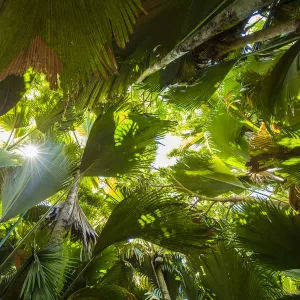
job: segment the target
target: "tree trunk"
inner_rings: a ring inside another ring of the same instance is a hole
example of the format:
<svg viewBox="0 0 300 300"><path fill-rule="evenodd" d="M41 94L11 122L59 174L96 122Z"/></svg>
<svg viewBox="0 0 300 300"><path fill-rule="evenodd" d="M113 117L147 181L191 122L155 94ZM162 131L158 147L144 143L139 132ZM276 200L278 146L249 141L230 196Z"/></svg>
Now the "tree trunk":
<svg viewBox="0 0 300 300"><path fill-rule="evenodd" d="M230 52L238 49L248 44L265 41L283 34L287 34L296 31L298 28L300 19L298 18L299 19L290 20L284 23L279 24L253 33L239 38L226 45L225 43L224 48L224 50L220 51L216 56L214 59L215 60L224 55Z"/></svg>
<svg viewBox="0 0 300 300"><path fill-rule="evenodd" d="M63 244L67 229L68 225L68 222L72 214L76 199L78 186L79 182L78 177L79 179L79 173L76 173L73 185L70 190L62 208L61 208L59 216L57 221L53 229L49 243L49 245L54 245L52 244L61 245Z"/></svg>
<svg viewBox="0 0 300 300"><path fill-rule="evenodd" d="M172 62L210 39L217 34L226 30L234 26L243 20L250 16L256 11L271 4L274 0L237 0L217 15L206 24L189 36L182 42L178 45L162 59L150 67L141 75L137 81L137 84L141 82L146 78L159 70L165 67Z"/></svg>
<svg viewBox="0 0 300 300"><path fill-rule="evenodd" d="M155 268L156 273L158 282L159 282L160 289L164 300L171 300L171 298L165 281L163 273L160 266L159 266Z"/></svg>

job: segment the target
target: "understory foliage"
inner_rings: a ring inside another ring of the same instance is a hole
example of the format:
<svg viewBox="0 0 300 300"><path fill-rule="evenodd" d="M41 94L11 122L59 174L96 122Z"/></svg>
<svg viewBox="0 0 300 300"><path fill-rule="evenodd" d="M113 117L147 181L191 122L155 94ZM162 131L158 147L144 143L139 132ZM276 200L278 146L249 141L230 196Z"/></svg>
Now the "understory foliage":
<svg viewBox="0 0 300 300"><path fill-rule="evenodd" d="M67 299L114 300L258 300L300 299L300 141L300 56L299 26L299 1L161 0L0 1L0 299L49 300ZM183 44L190 47L179 57ZM250 35L256 37L255 42L247 42ZM209 23L212 30L201 31ZM145 71L149 76L140 80ZM167 63L171 56L176 60Z"/></svg>

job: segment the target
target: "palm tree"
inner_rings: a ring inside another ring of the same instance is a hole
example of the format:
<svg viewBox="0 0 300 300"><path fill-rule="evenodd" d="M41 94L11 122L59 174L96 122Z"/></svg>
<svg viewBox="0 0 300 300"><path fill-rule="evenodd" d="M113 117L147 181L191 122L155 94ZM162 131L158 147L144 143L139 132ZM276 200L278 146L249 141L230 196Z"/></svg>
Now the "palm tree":
<svg viewBox="0 0 300 300"><path fill-rule="evenodd" d="M1 299L190 299L286 299L298 297L298 245L299 173L298 169L299 159L299 68L298 1L240 0L233 1L155 0L105 0L63 1L52 0L45 3L41 1L1 1L0 6L1 43L0 58L0 123L3 139L0 151L1 180L0 273ZM171 153L177 163L165 169L152 166L160 140L168 133L173 133L181 137L181 147Z"/></svg>

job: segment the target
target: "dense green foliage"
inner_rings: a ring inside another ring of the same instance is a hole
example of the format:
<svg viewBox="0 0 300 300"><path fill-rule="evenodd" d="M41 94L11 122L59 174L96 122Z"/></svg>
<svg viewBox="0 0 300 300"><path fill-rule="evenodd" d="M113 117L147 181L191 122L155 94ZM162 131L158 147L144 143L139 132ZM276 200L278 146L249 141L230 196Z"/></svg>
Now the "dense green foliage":
<svg viewBox="0 0 300 300"><path fill-rule="evenodd" d="M181 300L300 299L300 170L300 81L299 0L262 1L224 0L62 0L37 1L0 0L0 299L49 300L63 299L112 300ZM167 65L164 59L172 49L179 50L183 42L193 46L182 56ZM202 30L207 24L216 29L204 41ZM170 151L161 166L164 148ZM149 74L143 81L139 80L146 70ZM193 44L200 36L203 40L197 45ZM178 141L179 147L171 145L174 140ZM233 47L238 41L240 49ZM249 36L255 41L247 42ZM153 68L154 62L161 66Z"/></svg>

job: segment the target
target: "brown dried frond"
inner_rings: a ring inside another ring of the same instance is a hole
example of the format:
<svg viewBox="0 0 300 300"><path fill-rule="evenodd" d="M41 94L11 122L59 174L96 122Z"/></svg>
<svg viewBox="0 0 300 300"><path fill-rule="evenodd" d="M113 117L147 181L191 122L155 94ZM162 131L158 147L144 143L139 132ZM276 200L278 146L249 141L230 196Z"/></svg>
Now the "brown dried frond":
<svg viewBox="0 0 300 300"><path fill-rule="evenodd" d="M31 40L28 50L20 53L17 57L15 57L4 71L0 73L0 81L4 80L7 76L12 75L17 75L21 76L25 73L27 69L31 67L37 72L41 72L45 73L52 89L57 87L57 74L62 74L62 64L54 50L53 50L44 42L40 36L38 36Z"/></svg>

